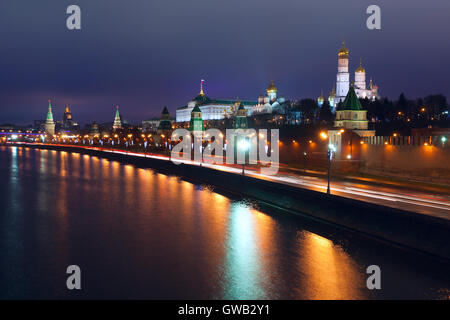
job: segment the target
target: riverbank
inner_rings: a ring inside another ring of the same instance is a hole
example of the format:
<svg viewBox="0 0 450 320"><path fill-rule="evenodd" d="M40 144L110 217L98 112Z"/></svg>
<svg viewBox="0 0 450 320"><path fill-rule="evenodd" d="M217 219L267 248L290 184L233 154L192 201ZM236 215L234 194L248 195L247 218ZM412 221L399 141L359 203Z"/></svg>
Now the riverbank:
<svg viewBox="0 0 450 320"><path fill-rule="evenodd" d="M275 182L213 169L203 166L181 164L177 165L158 156L147 157L142 154L120 152L115 154L110 151L72 146L25 144L23 146L34 148L82 153L150 168L165 174L173 174L195 182L210 185L228 192L234 193L244 198L250 198L281 209L316 220L345 228L375 238L386 241L450 260L450 249L448 245L450 238L450 221L434 217L337 196L300 188Z"/></svg>

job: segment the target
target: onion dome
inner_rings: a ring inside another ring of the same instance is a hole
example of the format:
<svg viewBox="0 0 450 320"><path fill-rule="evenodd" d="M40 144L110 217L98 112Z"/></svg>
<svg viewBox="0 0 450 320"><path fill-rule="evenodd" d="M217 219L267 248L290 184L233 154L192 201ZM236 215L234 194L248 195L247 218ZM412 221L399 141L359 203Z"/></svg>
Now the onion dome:
<svg viewBox="0 0 450 320"><path fill-rule="evenodd" d="M338 56L341 57L348 57L349 53L349 50L345 47L345 43L346 42L342 41L342 46L340 50L338 52Z"/></svg>
<svg viewBox="0 0 450 320"><path fill-rule="evenodd" d="M274 84L273 79L270 83L269 87L267 89L267 93L275 93L277 92L277 88Z"/></svg>
<svg viewBox="0 0 450 320"><path fill-rule="evenodd" d="M357 73L365 73L365 70L362 66L362 61L360 58L360 65L356 70Z"/></svg>
<svg viewBox="0 0 450 320"><path fill-rule="evenodd" d="M323 95L323 91L322 91L320 96L319 96L317 100L319 104L323 104L323 103L325 99Z"/></svg>

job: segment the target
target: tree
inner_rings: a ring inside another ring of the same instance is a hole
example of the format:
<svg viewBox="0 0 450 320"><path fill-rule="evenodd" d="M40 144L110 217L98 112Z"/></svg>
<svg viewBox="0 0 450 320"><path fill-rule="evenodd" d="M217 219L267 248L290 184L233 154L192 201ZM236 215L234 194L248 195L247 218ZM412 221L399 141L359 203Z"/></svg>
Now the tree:
<svg viewBox="0 0 450 320"><path fill-rule="evenodd" d="M301 99L299 103L299 108L302 114L302 122L305 123L313 123L316 118L318 107L317 102L313 99Z"/></svg>
<svg viewBox="0 0 450 320"><path fill-rule="evenodd" d="M328 101L324 101L324 102L319 111L319 121L328 125L331 125L333 120L333 115L329 104Z"/></svg>

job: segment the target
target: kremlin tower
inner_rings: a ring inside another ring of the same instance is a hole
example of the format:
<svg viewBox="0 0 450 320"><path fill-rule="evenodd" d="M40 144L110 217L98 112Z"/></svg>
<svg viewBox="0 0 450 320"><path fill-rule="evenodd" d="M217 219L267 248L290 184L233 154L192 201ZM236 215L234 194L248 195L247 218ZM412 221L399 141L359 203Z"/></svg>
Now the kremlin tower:
<svg viewBox="0 0 450 320"><path fill-rule="evenodd" d="M242 103L243 102L241 102L236 114L235 121L235 129L248 129L247 116L247 111Z"/></svg>
<svg viewBox="0 0 450 320"><path fill-rule="evenodd" d="M53 119L52 109L51 104L51 100L48 100L49 104L48 107L48 111L46 120L45 125L45 131L48 135L53 136L55 133L55 123Z"/></svg>
<svg viewBox="0 0 450 320"><path fill-rule="evenodd" d="M191 118L189 128L189 130L195 133L196 132L200 132L204 131L204 127L202 117L202 113L201 109L197 106L195 106L191 113Z"/></svg>
<svg viewBox="0 0 450 320"><path fill-rule="evenodd" d="M122 126L121 117L119 111L119 106L117 106L116 109L115 120L114 118L113 129L114 131L123 129L122 128Z"/></svg>

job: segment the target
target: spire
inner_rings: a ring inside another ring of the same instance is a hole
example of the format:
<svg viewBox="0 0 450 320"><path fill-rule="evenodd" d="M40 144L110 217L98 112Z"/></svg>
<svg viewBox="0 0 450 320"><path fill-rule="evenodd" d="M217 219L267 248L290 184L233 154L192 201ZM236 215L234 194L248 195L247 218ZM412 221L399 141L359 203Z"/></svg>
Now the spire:
<svg viewBox="0 0 450 320"><path fill-rule="evenodd" d="M355 92L353 84L352 84L346 97L340 110L363 110L363 109L359 100Z"/></svg>
<svg viewBox="0 0 450 320"><path fill-rule="evenodd" d="M200 87L201 89L199 94L202 96L204 96L203 85L203 84L205 80L203 79L201 79L201 86Z"/></svg>
<svg viewBox="0 0 450 320"><path fill-rule="evenodd" d="M53 122L52 108L51 104L51 100L49 98L48 102L49 102L48 108L47 119L46 119L48 123L49 121Z"/></svg>
<svg viewBox="0 0 450 320"><path fill-rule="evenodd" d="M113 125L113 129L115 130L122 129L121 117L120 116L119 110L119 106L116 106L116 110L115 117Z"/></svg>
<svg viewBox="0 0 450 320"><path fill-rule="evenodd" d="M66 111L64 112L69 113L70 112L69 107L66 103Z"/></svg>

